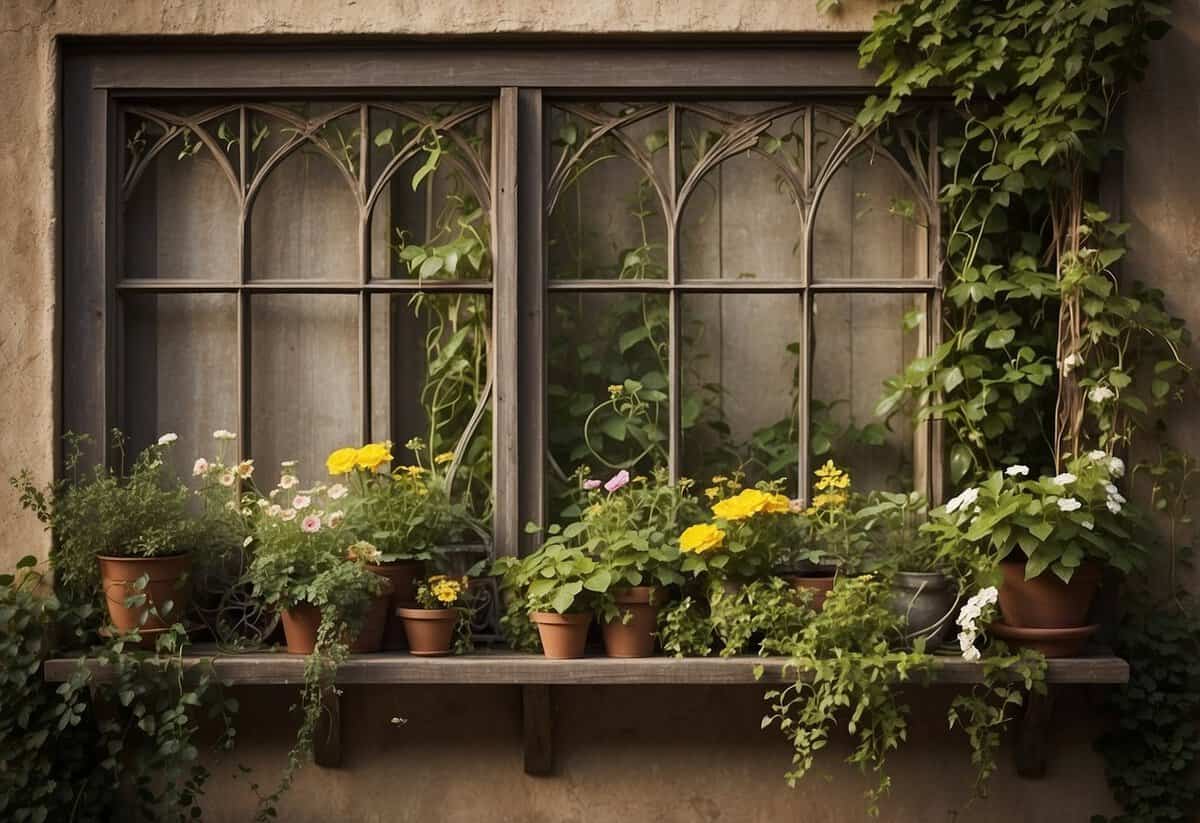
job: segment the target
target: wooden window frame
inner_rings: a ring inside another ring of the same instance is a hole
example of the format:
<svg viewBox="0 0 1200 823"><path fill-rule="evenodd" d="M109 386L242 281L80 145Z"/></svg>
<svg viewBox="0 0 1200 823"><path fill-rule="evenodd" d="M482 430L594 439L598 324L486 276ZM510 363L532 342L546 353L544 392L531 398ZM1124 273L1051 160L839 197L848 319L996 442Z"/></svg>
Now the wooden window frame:
<svg viewBox="0 0 1200 823"><path fill-rule="evenodd" d="M551 291L655 291L668 296L671 317L670 470L678 475L680 380L677 315L684 293L792 293L802 298L801 339L806 339L814 293L911 293L923 296L927 320L919 347L924 354L938 345L941 331L940 230L937 207L929 208L928 278L915 280L758 282L679 280L673 265L668 281L547 281L544 253L544 126L547 106L555 99L683 99L744 97L861 100L872 88L872 76L860 68L853 43L762 42L718 46L685 42L663 45L578 43L553 45L405 42L354 47L335 44L173 44L109 41L64 43L61 100L61 245L60 428L98 437L120 423L121 293L204 292L188 283L117 282L120 141L119 108L130 101L212 98L274 99L485 98L493 99L492 230L494 262L492 282L452 281L432 288L491 293L493 318L494 552L513 555L533 545L522 524L545 519L545 307ZM249 283L244 264L237 284L212 290L238 294L240 434L249 433L247 302L252 291L356 294L360 299L360 390L363 394L361 435L370 437L369 340L364 343L362 309L378 291L415 291L418 281L292 284L286 287ZM929 422L920 428L914 460L928 466L917 487L939 500L943 490L941 426ZM807 350L801 355L799 473L803 497L809 475L808 422L811 378ZM927 173L930 192L938 191L936 153L931 151Z"/></svg>

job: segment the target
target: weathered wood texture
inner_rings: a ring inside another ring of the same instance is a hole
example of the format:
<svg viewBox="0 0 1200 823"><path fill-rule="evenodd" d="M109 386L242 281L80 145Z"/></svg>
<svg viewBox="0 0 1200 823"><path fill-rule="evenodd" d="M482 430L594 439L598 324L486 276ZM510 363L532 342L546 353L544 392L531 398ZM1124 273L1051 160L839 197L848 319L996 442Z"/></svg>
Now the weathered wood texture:
<svg viewBox="0 0 1200 823"><path fill-rule="evenodd" d="M471 655L442 658L422 658L406 654L389 653L353 656L338 669L339 685L401 683L500 685L628 685L651 684L732 685L789 683L795 675L783 672L788 660L779 657L671 658L616 659L599 656L570 661L549 660L544 656L485 649ZM219 654L202 646L185 658L189 666L211 655L219 678L239 685L298 685L303 682L305 657L283 653ZM1107 656L1049 660L1048 683L1118 684L1129 681L1129 667L1123 659ZM946 657L932 677L935 683L968 684L981 682L982 666ZM78 663L78 659L52 659L45 664L46 680L57 683L68 678ZM98 676L105 676L103 666L92 664ZM755 678L755 668L762 666L762 679Z"/></svg>
<svg viewBox="0 0 1200 823"><path fill-rule="evenodd" d="M546 776L552 774L554 765L553 740L553 702L550 686L539 684L522 686L523 737L524 741L524 770L526 774L537 776Z"/></svg>

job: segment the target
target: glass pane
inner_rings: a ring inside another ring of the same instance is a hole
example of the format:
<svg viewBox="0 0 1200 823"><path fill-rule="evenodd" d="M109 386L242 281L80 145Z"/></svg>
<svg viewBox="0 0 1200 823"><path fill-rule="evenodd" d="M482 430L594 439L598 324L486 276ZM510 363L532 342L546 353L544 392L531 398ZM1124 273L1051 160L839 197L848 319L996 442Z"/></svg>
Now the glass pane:
<svg viewBox="0 0 1200 823"><path fill-rule="evenodd" d="M416 108L408 105L371 110L371 169L376 189L371 222L371 265L373 278L491 279L490 218L488 176L490 165L490 114L479 105L439 104Z"/></svg>
<svg viewBox="0 0 1200 823"><path fill-rule="evenodd" d="M683 203L679 240L680 269L684 279L750 279L795 280L802 278L804 177L804 123L807 112L803 107L770 103L724 102L709 106L684 108L680 117L681 198ZM747 133L752 141L747 149L735 137Z"/></svg>
<svg viewBox="0 0 1200 823"><path fill-rule="evenodd" d="M668 301L665 296L591 293L549 294L547 409L550 449L547 483L552 498L551 513L557 513L553 498L566 488L567 479L580 465L590 467L593 476L606 478L622 468L639 474L667 464L669 423L668 386Z"/></svg>
<svg viewBox="0 0 1200 823"><path fill-rule="evenodd" d="M168 431L176 433L180 439L171 450L173 466L182 476L188 476L196 456L213 456L212 432L219 429L236 430L238 396L236 299L233 295L213 294L127 295L122 301L125 322L123 407L124 427L135 450L140 450Z"/></svg>
<svg viewBox="0 0 1200 823"><path fill-rule="evenodd" d="M250 262L252 279L288 279L355 280L359 279L359 204L356 177L359 161L359 116L357 108L345 114L346 105L323 111L318 107L295 106L290 109L272 110L274 114L255 111L251 114L253 177L250 210Z"/></svg>
<svg viewBox="0 0 1200 823"><path fill-rule="evenodd" d="M683 366L682 437L682 473L705 485L713 475L743 469L749 481L785 479L789 493L796 494L799 434L798 423L798 385L802 302L799 294L727 295L685 295L682 299L681 361Z"/></svg>
<svg viewBox="0 0 1200 823"><path fill-rule="evenodd" d="M812 390L810 442L813 468L831 459L851 473L855 489L863 492L875 489L906 490L914 487L914 430L910 419L898 413L889 420L878 419L873 412L883 393L882 382L898 373L919 353L919 339L925 332L922 296L895 294L819 294L814 297L811 348Z"/></svg>
<svg viewBox="0 0 1200 823"><path fill-rule="evenodd" d="M491 316L490 297L484 295L426 294L372 296L372 427L374 439L391 439L395 445L393 452L399 462L412 463L415 455L404 446L414 437L423 442L415 457L426 468L442 456L444 466L455 466L453 492L469 499L473 513L489 523L492 509L492 423L489 378ZM445 456L454 452L454 462Z"/></svg>
<svg viewBox="0 0 1200 823"><path fill-rule="evenodd" d="M817 206L813 229L813 263L815 280L928 278L929 219L902 164L876 141L869 141L856 148L834 173Z"/></svg>
<svg viewBox="0 0 1200 823"><path fill-rule="evenodd" d="M638 104L568 105L551 108L546 122L546 153L551 170L547 186L547 256L550 279L662 279L666 277L666 216L671 182L668 166L666 107L660 104Z"/></svg>
<svg viewBox="0 0 1200 823"><path fill-rule="evenodd" d="M228 173L238 165L224 166L209 146L189 130L179 133L164 145L159 144L165 133L162 125L147 117L131 115L126 117L126 139L125 200L122 224L122 278L142 278L236 280L239 272L238 235L239 208L235 183Z"/></svg>
<svg viewBox="0 0 1200 823"><path fill-rule="evenodd" d="M299 460L302 479L319 479L325 476L324 461L329 452L338 447L360 443L360 412L358 382L358 299L351 295L256 295L251 298L251 385L252 451L258 467L266 473L263 483L273 482L280 460Z"/></svg>

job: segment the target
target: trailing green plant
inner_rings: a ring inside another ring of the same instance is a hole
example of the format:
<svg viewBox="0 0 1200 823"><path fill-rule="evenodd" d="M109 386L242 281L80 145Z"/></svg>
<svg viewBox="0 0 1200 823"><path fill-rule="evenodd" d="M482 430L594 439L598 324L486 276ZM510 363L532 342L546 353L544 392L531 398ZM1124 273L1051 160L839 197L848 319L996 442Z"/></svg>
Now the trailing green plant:
<svg viewBox="0 0 1200 823"><path fill-rule="evenodd" d="M781 689L768 690L765 696L770 708L763 720L763 728L776 723L793 747L792 768L785 776L791 787L813 770L817 753L827 745L831 731L843 722L854 744L846 762L875 777L875 786L866 792L868 813L878 815L880 800L892 784L885 769L888 755L906 741L908 707L900 700L899 687L914 677L931 673L935 659L923 653L923 641L918 640L914 652L892 650L902 635L898 617L888 607L888 586L871 576L841 577L826 599L823 609L805 626L793 644L783 672L793 674L795 681Z"/></svg>
<svg viewBox="0 0 1200 823"><path fill-rule="evenodd" d="M714 629L712 621L706 610L702 608L699 601L688 595L677 601L666 604L659 612L658 623L658 634L661 647L664 653L680 658L685 657L702 657L711 654L714 642Z"/></svg>
<svg viewBox="0 0 1200 823"><path fill-rule="evenodd" d="M711 581L709 588L710 620L714 634L723 643L719 654L723 657L746 653L765 655L790 654L801 634L816 614L810 605L812 590L797 590L786 581L776 577L770 577L727 591L719 581Z"/></svg>

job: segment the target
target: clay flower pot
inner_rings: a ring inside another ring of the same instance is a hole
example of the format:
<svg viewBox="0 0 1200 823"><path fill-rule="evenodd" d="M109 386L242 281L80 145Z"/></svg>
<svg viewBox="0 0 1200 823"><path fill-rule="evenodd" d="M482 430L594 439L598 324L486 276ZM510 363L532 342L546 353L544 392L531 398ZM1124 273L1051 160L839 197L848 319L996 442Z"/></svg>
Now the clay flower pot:
<svg viewBox="0 0 1200 823"><path fill-rule="evenodd" d="M391 586L382 643L382 648L386 650L399 650L405 648L405 630L403 622L397 613L398 608L416 606L416 581L422 577L424 572L424 561L416 560L406 560L383 564L368 564L367 568L372 572L388 580Z"/></svg>
<svg viewBox="0 0 1200 823"><path fill-rule="evenodd" d="M571 659L583 657L588 630L592 617L591 613L574 613L560 614L552 612L530 612L530 619L537 627L545 657L555 659Z"/></svg>
<svg viewBox="0 0 1200 823"><path fill-rule="evenodd" d="M1047 658L1075 657L1082 653L1092 635L1100 628L1098 624L1072 628L1041 629L1013 627L997 621L990 624L989 630L997 638L1017 647L1029 649L1040 652Z"/></svg>
<svg viewBox="0 0 1200 823"><path fill-rule="evenodd" d="M122 557L102 556L98 558L102 588L111 622L116 629L126 631L139 628L149 631L160 631L177 622L182 622L190 601L191 587L189 578L192 566L192 559L190 553L157 557ZM139 605L127 606L126 601L130 596L145 595L145 601ZM149 580L140 591L135 584L144 575ZM169 602L170 608L166 615L161 615Z"/></svg>
<svg viewBox="0 0 1200 823"><path fill-rule="evenodd" d="M321 609L308 603L300 603L284 611L281 616L288 654L312 654L315 649L321 618ZM372 601L359 632L349 643L351 653L370 653L379 651L383 640L383 633L388 611L388 596L382 595Z"/></svg>
<svg viewBox="0 0 1200 823"><path fill-rule="evenodd" d="M459 611L453 608L439 609L406 608L401 607L395 611L402 620L410 653L416 655L434 656L449 654L453 644L455 627L459 617Z"/></svg>
<svg viewBox="0 0 1200 823"><path fill-rule="evenodd" d="M1021 562L1001 562L1003 581L998 591L999 608L1005 622L1009 627L1044 629L1076 628L1084 626L1101 578L1101 571L1097 564L1089 562L1077 568L1069 583L1064 583L1052 573L1046 572L1030 580L1025 580L1025 564Z"/></svg>
<svg viewBox="0 0 1200 823"><path fill-rule="evenodd" d="M621 616L601 626L606 653L609 657L624 658L649 657L655 653L658 612L667 599L667 592L664 588L655 586L640 586L613 590L613 595ZM629 615L626 623L625 615Z"/></svg>
<svg viewBox="0 0 1200 823"><path fill-rule="evenodd" d="M810 604L814 610L821 611L828 594L834 587L837 577L837 569L820 567L813 570L797 574L788 574L783 576L796 590L801 591L807 590L813 593Z"/></svg>

